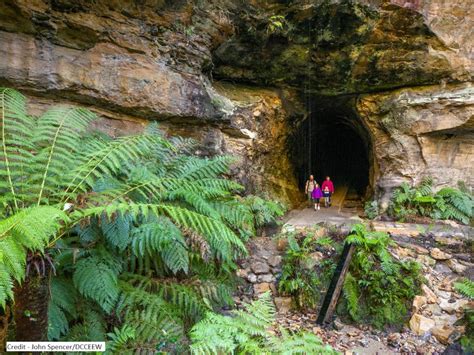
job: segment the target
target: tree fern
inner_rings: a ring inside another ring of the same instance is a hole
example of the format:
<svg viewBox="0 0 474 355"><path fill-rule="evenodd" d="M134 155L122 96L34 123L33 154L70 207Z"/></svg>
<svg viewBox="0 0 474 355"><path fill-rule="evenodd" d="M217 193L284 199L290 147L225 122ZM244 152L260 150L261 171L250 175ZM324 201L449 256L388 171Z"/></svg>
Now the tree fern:
<svg viewBox="0 0 474 355"><path fill-rule="evenodd" d="M13 90L0 88L1 139L0 180L1 209L0 235L0 301L3 307L12 296L12 285L25 277L26 251L52 248L58 275L51 287L52 297L50 301L50 338L70 340L104 340L106 333L127 320L133 321L136 338L130 338L123 327L124 334L114 332L117 343L124 339L131 342L135 348L154 346L162 339L170 340L171 329L181 336L189 325L203 317L206 312L232 300L230 289L235 260L247 253L242 240L254 234L257 227L274 219L279 213L274 204L255 197L244 199L234 196L243 187L222 177L234 160L230 157L201 158L191 155L197 143L178 138L167 140L155 125L150 125L143 134L112 139L103 134L89 131L89 124L97 117L86 109L61 107L52 108L38 118L26 114L25 97ZM159 316L167 313L171 316L159 323ZM158 314L158 303L163 305Z"/></svg>

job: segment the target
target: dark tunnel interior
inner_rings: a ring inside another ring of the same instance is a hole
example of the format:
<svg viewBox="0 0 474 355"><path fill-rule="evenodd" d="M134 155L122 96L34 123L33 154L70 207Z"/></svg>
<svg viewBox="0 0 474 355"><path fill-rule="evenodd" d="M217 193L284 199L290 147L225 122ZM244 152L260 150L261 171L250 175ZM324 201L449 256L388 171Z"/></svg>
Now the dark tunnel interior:
<svg viewBox="0 0 474 355"><path fill-rule="evenodd" d="M324 181L325 176L330 176L336 186L344 184L356 191L363 198L369 186L369 178L371 162L371 146L370 137L367 130L355 112L355 98L347 97L313 97L308 99L308 116L298 124L293 136L290 140L293 162L299 185L302 190L309 175L313 174L318 182Z"/></svg>

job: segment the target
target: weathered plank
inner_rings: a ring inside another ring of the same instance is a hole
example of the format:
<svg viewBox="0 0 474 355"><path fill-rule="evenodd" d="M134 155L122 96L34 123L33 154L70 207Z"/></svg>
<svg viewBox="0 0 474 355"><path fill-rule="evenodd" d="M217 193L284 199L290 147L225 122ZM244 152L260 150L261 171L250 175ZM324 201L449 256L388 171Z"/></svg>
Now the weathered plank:
<svg viewBox="0 0 474 355"><path fill-rule="evenodd" d="M331 319L336 307L342 288L346 274L348 269L355 249L355 245L353 244L345 243L343 251L341 257L337 266L330 284L327 291L321 308L317 320L317 324L321 324L328 323Z"/></svg>

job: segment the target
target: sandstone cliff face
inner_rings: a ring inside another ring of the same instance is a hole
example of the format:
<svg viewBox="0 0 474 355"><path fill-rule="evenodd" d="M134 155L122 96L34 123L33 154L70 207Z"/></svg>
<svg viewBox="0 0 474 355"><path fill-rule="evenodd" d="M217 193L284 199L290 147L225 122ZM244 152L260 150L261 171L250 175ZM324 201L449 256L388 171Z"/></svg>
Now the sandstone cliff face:
<svg viewBox="0 0 474 355"><path fill-rule="evenodd" d="M448 87L436 86L403 89L381 94L362 95L357 104L358 112L368 127L372 137L375 158L374 179L377 183L379 195L385 207L389 199L391 190L405 180L417 184L424 176L434 176L438 185L447 185L463 180L470 186L474 186L474 88L470 83Z"/></svg>
<svg viewBox="0 0 474 355"><path fill-rule="evenodd" d="M241 158L233 171L248 188L248 192L264 192L294 204L299 197L289 137L309 115L307 102L311 95L350 95L361 124L370 134L371 185L378 198L385 200L394 186L403 180L418 181L422 176L433 175L438 186L464 180L472 185L472 131L473 91L469 83L473 73L473 14L465 0L336 0L253 1L209 0L181 1L153 0L134 1L130 0L4 0L0 5L0 84L23 90L31 99L33 111L39 111L46 105L57 103L87 106L103 117L99 127L114 135L139 131L151 120L158 120L167 132L193 137L201 141L200 154L233 154ZM275 15L286 16L282 28L273 28Z"/></svg>

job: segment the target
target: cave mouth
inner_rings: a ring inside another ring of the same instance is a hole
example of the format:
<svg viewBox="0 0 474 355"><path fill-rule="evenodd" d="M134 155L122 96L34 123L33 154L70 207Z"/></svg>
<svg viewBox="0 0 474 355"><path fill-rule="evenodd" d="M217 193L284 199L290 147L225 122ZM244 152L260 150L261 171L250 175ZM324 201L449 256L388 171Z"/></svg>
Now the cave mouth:
<svg viewBox="0 0 474 355"><path fill-rule="evenodd" d="M322 182L326 176L330 176L336 186L346 185L349 189L363 199L371 190L372 152L372 147L369 133L365 126L356 113L354 97L322 97L314 96L306 98L308 115L296 125L293 136L290 140L292 156L296 175L300 188L304 191L304 185L309 175L313 174L317 182Z"/></svg>

